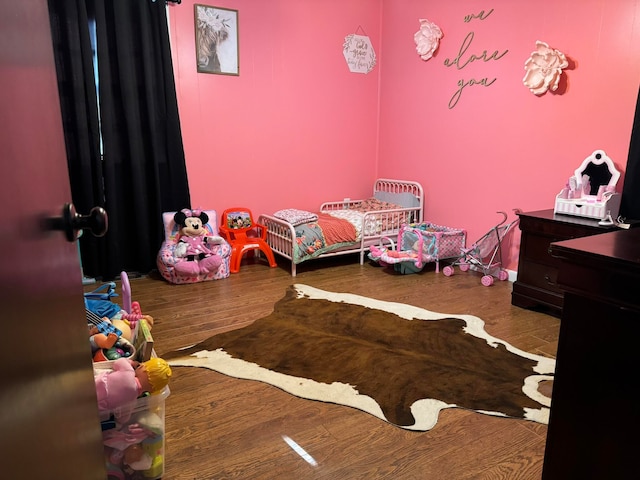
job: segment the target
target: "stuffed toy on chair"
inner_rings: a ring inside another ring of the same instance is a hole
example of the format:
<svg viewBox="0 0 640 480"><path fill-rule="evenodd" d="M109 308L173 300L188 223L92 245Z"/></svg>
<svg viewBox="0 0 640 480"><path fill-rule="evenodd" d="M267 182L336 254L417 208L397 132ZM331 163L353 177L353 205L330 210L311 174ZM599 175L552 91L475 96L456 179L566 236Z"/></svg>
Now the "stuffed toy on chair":
<svg viewBox="0 0 640 480"><path fill-rule="evenodd" d="M175 265L175 269L178 274L188 276L195 276L215 272L219 268L223 261L222 257L214 252L211 247L225 242L222 237L210 235L204 226L209 220L208 215L202 211L186 209L175 213L174 220L179 227L180 233L174 255L179 260Z"/></svg>

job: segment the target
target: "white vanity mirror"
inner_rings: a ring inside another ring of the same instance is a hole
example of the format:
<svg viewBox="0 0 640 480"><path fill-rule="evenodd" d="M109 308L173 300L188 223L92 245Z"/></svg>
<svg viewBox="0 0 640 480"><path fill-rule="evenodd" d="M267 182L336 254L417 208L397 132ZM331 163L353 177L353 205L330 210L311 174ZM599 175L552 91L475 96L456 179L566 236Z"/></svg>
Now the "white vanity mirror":
<svg viewBox="0 0 640 480"><path fill-rule="evenodd" d="M582 162L569 179L566 185L556 197L554 213L571 215L602 220L612 218L617 218L620 206L621 195L615 191L620 175L613 162L603 150L596 150Z"/></svg>

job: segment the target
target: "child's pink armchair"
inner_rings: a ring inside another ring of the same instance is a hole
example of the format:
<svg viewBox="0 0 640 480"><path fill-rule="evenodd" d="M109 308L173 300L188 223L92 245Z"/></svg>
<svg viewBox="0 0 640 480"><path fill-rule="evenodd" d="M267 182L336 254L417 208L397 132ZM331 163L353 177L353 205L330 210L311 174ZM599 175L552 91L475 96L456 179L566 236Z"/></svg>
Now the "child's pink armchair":
<svg viewBox="0 0 640 480"><path fill-rule="evenodd" d="M166 212L162 214L165 234L165 239L158 253L157 260L157 266L160 273L164 279L171 283L176 284L194 283L203 281L226 278L230 275L229 267L231 252L231 246L225 241L220 244L213 247L217 254L222 257L222 262L217 271L205 274L200 274L192 276L181 275L176 272L175 265L181 258L175 256L175 249L178 242L179 227L174 221L175 212ZM203 210L209 217L208 222L203 226L208 230L211 235L219 235L218 230L218 225L216 210Z"/></svg>

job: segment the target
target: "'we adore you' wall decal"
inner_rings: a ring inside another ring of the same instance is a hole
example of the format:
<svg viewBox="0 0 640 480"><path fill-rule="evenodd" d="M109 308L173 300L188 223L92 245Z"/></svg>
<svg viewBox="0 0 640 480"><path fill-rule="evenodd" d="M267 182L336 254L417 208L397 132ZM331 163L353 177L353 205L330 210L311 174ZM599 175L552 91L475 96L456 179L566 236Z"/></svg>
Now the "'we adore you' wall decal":
<svg viewBox="0 0 640 480"><path fill-rule="evenodd" d="M462 70L472 63L480 61L484 62L497 61L504 57L508 52L508 50L500 51L496 50L491 53L485 50L478 54L468 52L474 42L475 34L472 30L465 37L459 49L457 56L452 59L448 58L444 60L445 67L454 67L458 70ZM458 88L449 100L448 106L450 110L455 107L459 101L463 92L467 87L478 86L488 87L492 85L496 82L497 78L481 77L483 78L473 78L467 79L461 78L457 83ZM475 20L484 21L494 12L494 8L486 12L483 10L477 14L469 14L464 17L464 22L469 23Z"/></svg>

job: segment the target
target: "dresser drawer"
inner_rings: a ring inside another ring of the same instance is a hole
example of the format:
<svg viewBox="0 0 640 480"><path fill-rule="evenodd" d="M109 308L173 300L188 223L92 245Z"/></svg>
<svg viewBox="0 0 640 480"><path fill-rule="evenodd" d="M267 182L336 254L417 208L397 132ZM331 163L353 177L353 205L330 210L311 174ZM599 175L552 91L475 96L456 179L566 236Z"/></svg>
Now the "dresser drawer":
<svg viewBox="0 0 640 480"><path fill-rule="evenodd" d="M528 260L532 262L542 263L558 267L560 263L560 261L549 254L549 249L550 243L562 240L565 238L559 238L556 236L545 236L535 233L527 232L527 234L521 236L521 243L520 247L521 251L520 258Z"/></svg>
<svg viewBox="0 0 640 480"><path fill-rule="evenodd" d="M557 293L561 293L561 290L557 284L558 272L558 267L542 263L532 262L527 259L523 259L518 271L518 281L537 288Z"/></svg>
<svg viewBox="0 0 640 480"><path fill-rule="evenodd" d="M583 237L606 232L612 230L612 227L605 227L598 225L598 222L594 220L589 220L563 215L554 215L553 218L539 218L529 217L525 215L520 215L520 221L519 226L522 231L530 232L542 236L546 236L555 239L552 241L557 241Z"/></svg>

